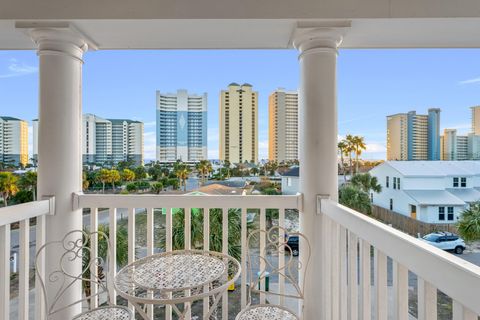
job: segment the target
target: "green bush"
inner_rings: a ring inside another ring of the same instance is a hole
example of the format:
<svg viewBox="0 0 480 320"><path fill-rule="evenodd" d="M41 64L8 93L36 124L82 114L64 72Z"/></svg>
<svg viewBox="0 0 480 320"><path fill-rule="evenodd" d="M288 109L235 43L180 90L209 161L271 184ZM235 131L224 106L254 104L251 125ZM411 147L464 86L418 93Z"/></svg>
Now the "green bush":
<svg viewBox="0 0 480 320"><path fill-rule="evenodd" d="M352 185L343 185L339 190L339 203L350 208L365 214L371 214L372 208L370 199L368 194L357 187Z"/></svg>

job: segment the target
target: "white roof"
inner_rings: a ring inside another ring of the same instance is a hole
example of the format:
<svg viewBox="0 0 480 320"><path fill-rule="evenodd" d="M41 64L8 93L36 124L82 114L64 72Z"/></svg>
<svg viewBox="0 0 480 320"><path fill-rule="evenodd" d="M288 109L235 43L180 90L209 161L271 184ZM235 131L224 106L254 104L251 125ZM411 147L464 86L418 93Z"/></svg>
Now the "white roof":
<svg viewBox="0 0 480 320"><path fill-rule="evenodd" d="M447 191L443 190L405 190L405 193L415 200L419 205L459 205L464 206L465 202Z"/></svg>
<svg viewBox="0 0 480 320"><path fill-rule="evenodd" d="M480 199L480 191L474 188L461 188L455 189L451 188L453 189L446 189L455 196L466 202L472 202L479 201Z"/></svg>
<svg viewBox="0 0 480 320"><path fill-rule="evenodd" d="M471 176L480 174L480 165L479 161L388 161L382 165L389 165L404 176L417 177L435 177L458 176Z"/></svg>

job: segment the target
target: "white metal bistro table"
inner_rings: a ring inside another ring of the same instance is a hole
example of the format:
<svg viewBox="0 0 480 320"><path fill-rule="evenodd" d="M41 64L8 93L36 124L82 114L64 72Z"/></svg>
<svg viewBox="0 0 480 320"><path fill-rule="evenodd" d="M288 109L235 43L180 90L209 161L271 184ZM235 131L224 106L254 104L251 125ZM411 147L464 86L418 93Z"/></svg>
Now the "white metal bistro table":
<svg viewBox="0 0 480 320"><path fill-rule="evenodd" d="M180 319L184 319L191 307L192 302L205 298L214 299L208 314L203 318L208 320L216 308L223 293L238 279L241 269L240 264L235 258L218 252L197 250L179 250L152 255L138 260L121 269L115 277L114 285L118 294L130 302L144 319L150 319L143 307L147 305L170 305ZM177 304L184 304L183 310L178 309Z"/></svg>

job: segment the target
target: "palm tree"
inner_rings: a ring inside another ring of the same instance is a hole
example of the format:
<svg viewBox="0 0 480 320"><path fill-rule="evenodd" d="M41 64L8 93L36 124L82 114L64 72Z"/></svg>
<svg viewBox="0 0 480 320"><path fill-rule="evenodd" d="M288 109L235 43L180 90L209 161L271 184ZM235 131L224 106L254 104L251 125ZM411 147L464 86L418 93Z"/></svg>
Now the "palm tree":
<svg viewBox="0 0 480 320"><path fill-rule="evenodd" d="M349 184L342 186L339 190L339 203L357 211L361 212L365 214L371 214L371 202L368 194L359 188Z"/></svg>
<svg viewBox="0 0 480 320"><path fill-rule="evenodd" d="M252 173L255 177L258 173L259 175L259 170L256 166L250 169L251 175Z"/></svg>
<svg viewBox="0 0 480 320"><path fill-rule="evenodd" d="M121 177L119 172L118 171L118 170L113 169L109 171L109 181L112 185L113 192L114 190L115 192L115 183L119 181L120 181Z"/></svg>
<svg viewBox="0 0 480 320"><path fill-rule="evenodd" d="M105 193L105 184L110 181L110 170L106 169L101 169L97 172L96 176L96 180L102 183L102 193Z"/></svg>
<svg viewBox="0 0 480 320"><path fill-rule="evenodd" d="M131 170L127 168L123 169L123 170L121 174L121 177L123 181L130 182L135 180L135 173Z"/></svg>
<svg viewBox="0 0 480 320"><path fill-rule="evenodd" d="M337 146L340 154L341 160L341 167L344 178L346 181L346 177L344 165L344 157L345 151L347 147L347 142L345 139L341 139L343 140L339 141Z"/></svg>
<svg viewBox="0 0 480 320"><path fill-rule="evenodd" d="M36 195L37 177L37 173L33 171L27 171L21 178L19 182L20 186L25 189L32 191L33 201L36 201Z"/></svg>
<svg viewBox="0 0 480 320"><path fill-rule="evenodd" d="M209 173L213 170L210 161L206 160L202 160L197 164L196 168L200 175L202 184L203 182L204 184L206 180Z"/></svg>
<svg viewBox="0 0 480 320"><path fill-rule="evenodd" d="M186 190L186 181L188 178L190 173L190 169L185 164L181 162L177 162L174 166L175 168L175 174L179 181L181 186L183 183L184 189L185 192Z"/></svg>
<svg viewBox="0 0 480 320"><path fill-rule="evenodd" d="M345 139L344 139L346 143L345 152L346 154L349 158L349 173L351 177L353 174L353 166L352 153L355 149L354 148L355 140L353 135L349 134L348 134Z"/></svg>
<svg viewBox="0 0 480 320"><path fill-rule="evenodd" d="M370 173L365 173L363 174L356 174L356 175L352 177L351 181L350 181L352 185L357 187L368 194L372 191L379 193L381 192L382 188L378 181L376 177L370 175Z"/></svg>
<svg viewBox="0 0 480 320"><path fill-rule="evenodd" d="M228 254L237 259L241 259L241 211L238 209L228 209ZM210 250L220 252L222 252L222 238L223 214L222 209L210 209ZM173 213L172 230L172 245L174 250L179 250L184 248L184 226L185 214L184 209L178 209ZM203 210L197 209L192 209L191 218L191 236L192 242L191 244L193 249L203 249L203 240L204 236L203 231ZM165 234L160 234L160 243L165 244Z"/></svg>
<svg viewBox="0 0 480 320"><path fill-rule="evenodd" d="M358 136L354 136L353 139L353 152L355 153L355 157L356 167L355 173L358 173L359 165L359 157L364 149L365 150L366 150L366 146L365 142L364 137Z"/></svg>
<svg viewBox="0 0 480 320"><path fill-rule="evenodd" d="M470 204L469 208L465 209L461 214L459 220L457 224L459 234L467 241L473 241L480 240L480 202L476 202Z"/></svg>
<svg viewBox="0 0 480 320"><path fill-rule="evenodd" d="M19 189L18 190L17 182L18 178L10 172L0 172L0 193L2 196L5 208L7 205L7 201L11 196L16 194L17 193Z"/></svg>

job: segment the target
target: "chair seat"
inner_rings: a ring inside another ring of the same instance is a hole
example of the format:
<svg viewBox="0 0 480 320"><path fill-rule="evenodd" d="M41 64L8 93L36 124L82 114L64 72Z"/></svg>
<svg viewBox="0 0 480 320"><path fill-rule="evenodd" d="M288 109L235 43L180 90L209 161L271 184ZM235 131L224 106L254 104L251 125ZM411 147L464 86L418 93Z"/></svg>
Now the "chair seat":
<svg viewBox="0 0 480 320"><path fill-rule="evenodd" d="M288 310L279 306L271 305L254 305L256 306L251 306L243 310L237 315L236 320L274 320L278 319L285 320L298 320L297 316Z"/></svg>
<svg viewBox="0 0 480 320"><path fill-rule="evenodd" d="M79 315L73 318L73 320L129 320L133 319L133 314L128 308L120 306L105 306L107 307L102 307L90 310Z"/></svg>

